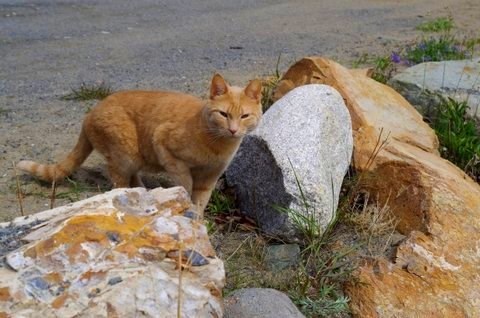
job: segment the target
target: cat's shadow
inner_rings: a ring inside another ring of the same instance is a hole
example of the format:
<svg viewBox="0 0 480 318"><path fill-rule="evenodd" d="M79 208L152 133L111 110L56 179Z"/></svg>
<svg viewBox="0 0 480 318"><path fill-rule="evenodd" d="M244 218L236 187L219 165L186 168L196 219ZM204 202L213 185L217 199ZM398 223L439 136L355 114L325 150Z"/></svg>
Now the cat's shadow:
<svg viewBox="0 0 480 318"><path fill-rule="evenodd" d="M58 183L57 187L68 187L82 189L82 191L97 192L102 193L114 189L108 176L108 173L105 166L98 166L96 167L80 167L69 177ZM144 184L147 189L153 189L159 187L167 188L175 185L173 183L167 175L160 173L141 173L141 178ZM52 184L38 179L26 174L19 175L19 181L24 185L31 183L36 183L46 190L52 188Z"/></svg>

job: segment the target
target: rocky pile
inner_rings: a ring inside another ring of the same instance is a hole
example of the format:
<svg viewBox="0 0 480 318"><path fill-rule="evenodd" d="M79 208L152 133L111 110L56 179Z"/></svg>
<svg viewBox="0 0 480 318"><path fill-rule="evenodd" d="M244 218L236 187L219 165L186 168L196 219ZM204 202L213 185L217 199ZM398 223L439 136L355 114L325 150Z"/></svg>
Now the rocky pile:
<svg viewBox="0 0 480 318"><path fill-rule="evenodd" d="M190 201L186 192L183 188L155 189L148 192L142 188L120 189L65 207L39 214L39 218L45 220L44 226L29 234L25 239L32 242L5 256L9 268L0 268L0 316L35 317L179 317L222 317L223 311L221 292L224 284L225 275L222 261L215 257L215 253L210 244L205 226L195 219L195 214L189 211ZM23 223L28 221L21 219L13 223Z"/></svg>
<svg viewBox="0 0 480 318"><path fill-rule="evenodd" d="M364 177L362 182L367 190L378 197L382 204L386 201L399 220L398 230L408 237L399 245L393 259L384 258L367 260L357 273L360 284L348 285L347 292L351 300L351 309L356 317L480 317L480 277L478 273L480 266L480 187L456 166L440 157L437 150L438 142L434 133L410 104L392 89L369 78L360 72L349 70L325 58L313 57L302 59L290 68L282 79L276 97L279 98L295 87L313 83L333 85L342 95L351 114L354 137L354 166Z"/></svg>

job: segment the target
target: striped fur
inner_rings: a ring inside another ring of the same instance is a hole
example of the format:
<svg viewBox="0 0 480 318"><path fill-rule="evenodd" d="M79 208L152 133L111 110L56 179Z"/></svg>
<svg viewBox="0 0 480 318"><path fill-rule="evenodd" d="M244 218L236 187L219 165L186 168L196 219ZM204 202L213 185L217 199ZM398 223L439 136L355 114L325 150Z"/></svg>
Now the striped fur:
<svg viewBox="0 0 480 318"><path fill-rule="evenodd" d="M68 155L65 159L58 163L49 165L37 163L37 162L26 160L21 161L17 164L17 168L47 182L60 181L74 172L85 160L93 150L92 146L83 130L82 131L76 145L72 151Z"/></svg>

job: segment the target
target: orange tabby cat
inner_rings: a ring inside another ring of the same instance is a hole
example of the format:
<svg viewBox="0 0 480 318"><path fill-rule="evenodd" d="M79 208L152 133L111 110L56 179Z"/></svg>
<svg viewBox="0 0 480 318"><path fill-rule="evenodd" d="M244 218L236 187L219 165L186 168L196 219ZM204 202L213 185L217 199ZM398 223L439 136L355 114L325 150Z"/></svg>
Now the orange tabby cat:
<svg viewBox="0 0 480 318"><path fill-rule="evenodd" d="M202 216L216 182L227 166L236 152L244 136L256 127L262 115L261 100L261 82L253 79L245 89L229 86L220 75L215 74L211 83L209 100L205 101L192 96L174 92L134 91L123 91L111 95L101 102L87 114L76 146L63 161L52 165L44 165L29 161L18 162L18 168L46 181L59 180L71 174L89 155L96 148L107 160L110 177L114 187L144 186L138 174L141 169L166 171L176 184L183 186L190 194L193 202L197 207L197 212Z"/></svg>

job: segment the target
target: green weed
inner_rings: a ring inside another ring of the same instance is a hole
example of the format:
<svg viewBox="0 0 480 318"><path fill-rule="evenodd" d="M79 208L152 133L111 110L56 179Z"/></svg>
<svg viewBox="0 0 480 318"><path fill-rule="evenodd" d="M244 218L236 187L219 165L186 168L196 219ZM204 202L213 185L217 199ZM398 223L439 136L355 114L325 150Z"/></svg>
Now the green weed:
<svg viewBox="0 0 480 318"><path fill-rule="evenodd" d="M454 25L454 20L450 17L440 17L433 20L424 22L420 24L416 27L416 29L424 32L449 32L453 29Z"/></svg>
<svg viewBox="0 0 480 318"><path fill-rule="evenodd" d="M384 57L379 57L375 58L374 63L374 67L372 75L372 78L381 83L386 83L393 75L396 71L396 66L393 59L397 55L394 53L391 54L393 55Z"/></svg>
<svg viewBox="0 0 480 318"><path fill-rule="evenodd" d="M344 296L342 290L343 284L351 279L351 275L356 266L347 256L355 251L357 247L337 248L331 248L336 240L334 229L337 224L338 214L333 211L334 216L323 232L320 232L321 226L317 220L315 211L305 195L301 182L290 163L294 174L299 192L299 199L301 203L301 211L277 207L280 212L288 213L291 221L303 236L304 240L302 247L302 262L296 271L295 282L288 291L291 298L303 313L310 317L330 317L336 314L348 312L348 298ZM332 180L332 196L335 196Z"/></svg>
<svg viewBox="0 0 480 318"><path fill-rule="evenodd" d="M230 211L234 208L234 204L233 199L221 192L215 189L212 193L211 197L206 209L209 213L214 215L217 214L222 213L226 213Z"/></svg>
<svg viewBox="0 0 480 318"><path fill-rule="evenodd" d="M113 93L113 89L103 82L99 84L90 84L82 83L78 89L73 89L72 87L72 92L62 97L63 100L74 100L79 101L96 100L100 100L105 98Z"/></svg>
<svg viewBox="0 0 480 318"><path fill-rule="evenodd" d="M451 35L446 34L439 37L424 38L417 44L408 48L407 47L405 58L410 62L414 64L431 61L457 60L464 59L468 57L467 51L463 47L459 45L455 37Z"/></svg>
<svg viewBox="0 0 480 318"><path fill-rule="evenodd" d="M397 64L401 62L400 54L393 52L388 56L374 56L366 54L361 55L359 58L352 63L352 67L356 68L367 65L372 67L371 79L372 78L377 81L385 84L394 74L397 70Z"/></svg>
<svg viewBox="0 0 480 318"><path fill-rule="evenodd" d="M442 146L441 150L442 156L446 158L471 174L475 179L480 180L480 136L474 120L468 117L467 112L468 105L466 101L460 102L456 101L451 98L446 99L442 98L442 102L439 104L438 112L433 122L433 126L438 136Z"/></svg>

